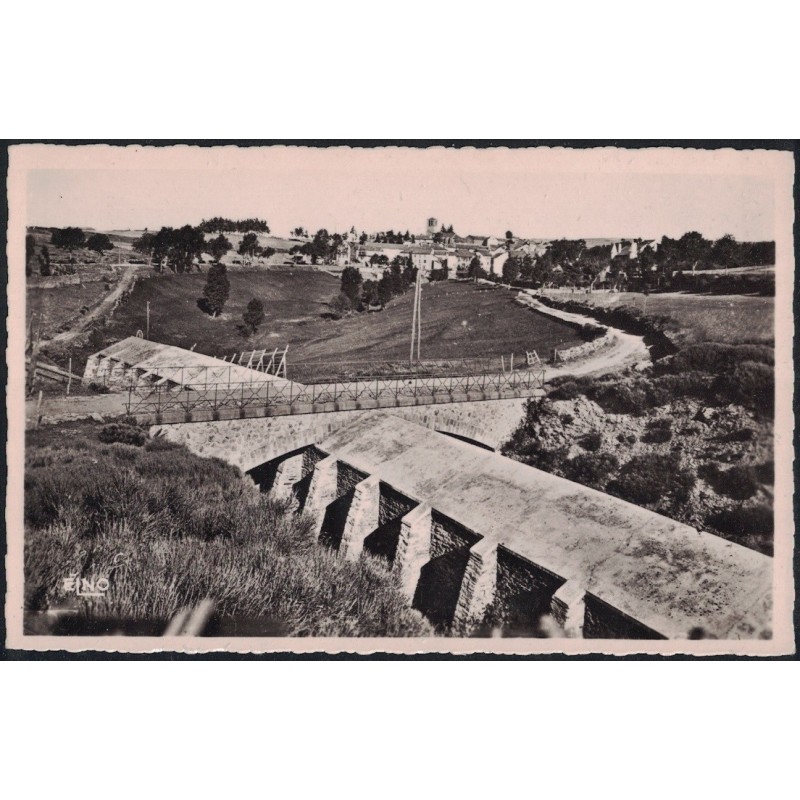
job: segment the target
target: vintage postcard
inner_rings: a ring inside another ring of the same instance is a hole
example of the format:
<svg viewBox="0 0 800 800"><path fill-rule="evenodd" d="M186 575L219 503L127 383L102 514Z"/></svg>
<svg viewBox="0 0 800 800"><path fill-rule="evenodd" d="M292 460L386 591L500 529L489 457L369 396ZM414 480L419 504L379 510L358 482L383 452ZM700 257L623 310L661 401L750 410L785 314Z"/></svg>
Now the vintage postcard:
<svg viewBox="0 0 800 800"><path fill-rule="evenodd" d="M201 652L783 655L794 652L793 396L794 156L781 149L661 147L360 147L233 146L12 145L9 149L8 199L9 344L6 647L31 651Z"/></svg>

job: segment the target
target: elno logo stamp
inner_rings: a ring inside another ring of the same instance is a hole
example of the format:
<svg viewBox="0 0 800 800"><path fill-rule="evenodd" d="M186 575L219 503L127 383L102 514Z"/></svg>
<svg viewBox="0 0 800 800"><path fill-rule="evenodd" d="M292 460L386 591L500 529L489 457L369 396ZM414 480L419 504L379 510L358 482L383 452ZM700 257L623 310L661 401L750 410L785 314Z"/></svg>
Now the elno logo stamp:
<svg viewBox="0 0 800 800"><path fill-rule="evenodd" d="M104 577L93 579L80 577L75 573L63 579L62 587L64 592L68 594L73 593L79 597L103 597L110 587L110 583L108 579Z"/></svg>

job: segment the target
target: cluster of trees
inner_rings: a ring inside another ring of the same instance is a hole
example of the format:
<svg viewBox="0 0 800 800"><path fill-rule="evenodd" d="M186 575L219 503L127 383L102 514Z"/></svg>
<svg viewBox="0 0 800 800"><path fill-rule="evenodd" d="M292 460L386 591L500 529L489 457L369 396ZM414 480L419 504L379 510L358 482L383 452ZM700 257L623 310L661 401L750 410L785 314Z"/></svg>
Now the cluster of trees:
<svg viewBox="0 0 800 800"><path fill-rule="evenodd" d="M291 236L298 238L303 238L309 236L306 228L299 226L292 229L291 232Z"/></svg>
<svg viewBox="0 0 800 800"><path fill-rule="evenodd" d="M446 226L443 224L438 232L434 233L433 238L433 242L437 244L444 242L447 237L454 235L454 230L453 225Z"/></svg>
<svg viewBox="0 0 800 800"><path fill-rule="evenodd" d="M729 233L716 240L707 240L699 232L688 232L679 239L663 238L657 254L658 262L667 264L673 270L724 268L744 266L761 266L775 264L775 245L773 241L739 242Z"/></svg>
<svg viewBox="0 0 800 800"><path fill-rule="evenodd" d="M66 250L70 255L70 261L75 250L85 248L95 252L99 255L106 251L113 250L114 246L109 237L103 233L93 233L87 237L82 228L72 227L60 229L52 229L51 234L51 245L62 250ZM37 257L36 248L36 240L33 234L26 234L26 276L30 277L33 273L34 267L38 263L39 273L44 277L48 277L59 271L58 267L51 261L50 252L48 246L42 246ZM74 267L61 265L60 271L75 273Z"/></svg>
<svg viewBox="0 0 800 800"><path fill-rule="evenodd" d="M411 242L415 242L415 237L408 230L404 233L400 232L395 233L393 230L382 232L378 232L375 237L375 243L392 244L401 244ZM361 236L366 237L366 233ZM363 243L368 240L365 238Z"/></svg>
<svg viewBox="0 0 800 800"><path fill-rule="evenodd" d="M337 233L331 234L325 229L320 229L316 233L311 241L292 247L290 251L290 255L300 254L310 256L312 264L325 263L332 263L336 256L337 251L345 243L345 237Z"/></svg>
<svg viewBox="0 0 800 800"><path fill-rule="evenodd" d="M775 242L739 242L728 234L716 240L707 239L694 230L677 239L664 237L655 249L639 240L624 242L625 248L636 244L636 256L631 259L628 250L612 258L612 245L587 246L585 240L572 240L564 239L553 241L546 252L534 260L527 257L515 264L510 257L504 266L504 280L507 272L510 279L539 284L588 286L593 284L599 274L608 267L608 282L622 289L631 281L635 281L645 288L672 284L674 273L743 266L759 266L775 264Z"/></svg>
<svg viewBox="0 0 800 800"><path fill-rule="evenodd" d="M70 252L83 247L86 243L86 236L82 229L75 227L65 227L67 228L53 230L51 237L51 244L55 247L66 250Z"/></svg>
<svg viewBox="0 0 800 800"><path fill-rule="evenodd" d="M133 243L133 249L150 259L154 259L154 268L158 273L168 269L176 273L190 272L195 262L206 249L206 241L201 229L186 225L180 228L162 227L158 233L154 234L145 231L142 236Z"/></svg>
<svg viewBox="0 0 800 800"><path fill-rule="evenodd" d="M359 270L354 267L345 267L341 276L341 292L329 302L331 312L337 319L352 311L362 311L370 307L383 306L394 297L406 292L416 279L417 270L413 266L411 258L396 256L378 281L364 280Z"/></svg>
<svg viewBox="0 0 800 800"><path fill-rule="evenodd" d="M232 220L220 217L214 217L208 220L202 220L198 228L202 233L236 232L240 233L255 232L269 234L270 229L266 220L262 220L255 218L250 218L242 220Z"/></svg>
<svg viewBox="0 0 800 800"><path fill-rule="evenodd" d="M154 234L146 231L132 244L135 251L154 261L154 269L159 272L163 272L167 269L176 273L190 272L194 265L200 272L200 255L207 252L217 264L233 247L228 238L221 233L207 241L201 228L187 225L180 228L162 227L160 231ZM238 252L246 263L258 257L269 257L276 252L273 248L260 246L257 234L249 231L243 238L238 248Z"/></svg>
<svg viewBox="0 0 800 800"><path fill-rule="evenodd" d="M243 258L244 263L252 263L253 259L260 257L269 258L277 251L273 248L260 246L257 235L251 232L246 234L241 241L237 251Z"/></svg>

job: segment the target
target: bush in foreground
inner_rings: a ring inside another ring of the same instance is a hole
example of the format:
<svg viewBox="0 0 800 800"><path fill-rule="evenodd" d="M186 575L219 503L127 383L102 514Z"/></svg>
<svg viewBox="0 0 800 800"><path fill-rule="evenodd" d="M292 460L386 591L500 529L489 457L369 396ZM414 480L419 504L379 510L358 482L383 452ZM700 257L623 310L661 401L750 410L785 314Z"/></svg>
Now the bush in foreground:
<svg viewBox="0 0 800 800"><path fill-rule="evenodd" d="M93 427L84 427L64 441L55 437L53 432L32 432L26 452L25 506L25 610L42 610L59 601L63 578L73 574L85 577L108 577L111 586L105 598L85 603L87 619L168 620L180 609L211 597L218 615L245 619L268 619L286 635L357 636L430 635L430 626L408 607L384 561L366 555L354 564L312 541L309 518L290 514L284 505L266 498L237 470L216 459L198 458L181 447L153 448L101 443Z"/></svg>
<svg viewBox="0 0 800 800"><path fill-rule="evenodd" d="M131 425L113 423L103 427L99 432L98 437L101 442L108 443L119 443L140 446L144 445L147 437L145 431L141 428Z"/></svg>

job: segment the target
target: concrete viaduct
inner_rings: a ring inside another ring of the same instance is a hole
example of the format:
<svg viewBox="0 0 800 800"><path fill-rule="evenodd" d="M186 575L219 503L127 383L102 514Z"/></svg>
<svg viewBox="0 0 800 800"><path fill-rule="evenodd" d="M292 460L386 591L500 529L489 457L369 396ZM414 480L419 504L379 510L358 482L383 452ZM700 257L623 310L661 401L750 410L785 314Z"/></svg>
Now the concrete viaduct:
<svg viewBox="0 0 800 800"><path fill-rule="evenodd" d="M315 515L317 539L353 559L365 551L388 559L410 603L441 627L466 635L489 623L512 635L543 635L542 620L550 620L560 635L596 638L764 638L770 636L772 559L605 494L492 454L518 427L528 398L542 392L499 384L495 394L474 383L421 397L386 396L400 381L378 382L370 399L331 398L319 385L308 403L309 387L236 367L237 386L255 386L255 403L203 408L209 375L232 376L231 366L205 356L140 340L125 340L90 359L84 381L104 380L113 390L144 383L182 402L200 396L197 406L160 414L150 433L183 444L198 455L222 458L247 473L264 489ZM270 407L263 398L286 392L303 402ZM640 343L622 341L621 353L641 357Z"/></svg>
<svg viewBox="0 0 800 800"><path fill-rule="evenodd" d="M440 434L396 416L366 414L316 443L288 452L248 470L252 478L264 489L315 515L314 539L337 549L343 557L354 559L366 552L388 559L409 602L437 625L463 635L497 627L507 635L558 635L570 637L648 639L704 637L733 639L770 637L772 558L626 502Z"/></svg>

